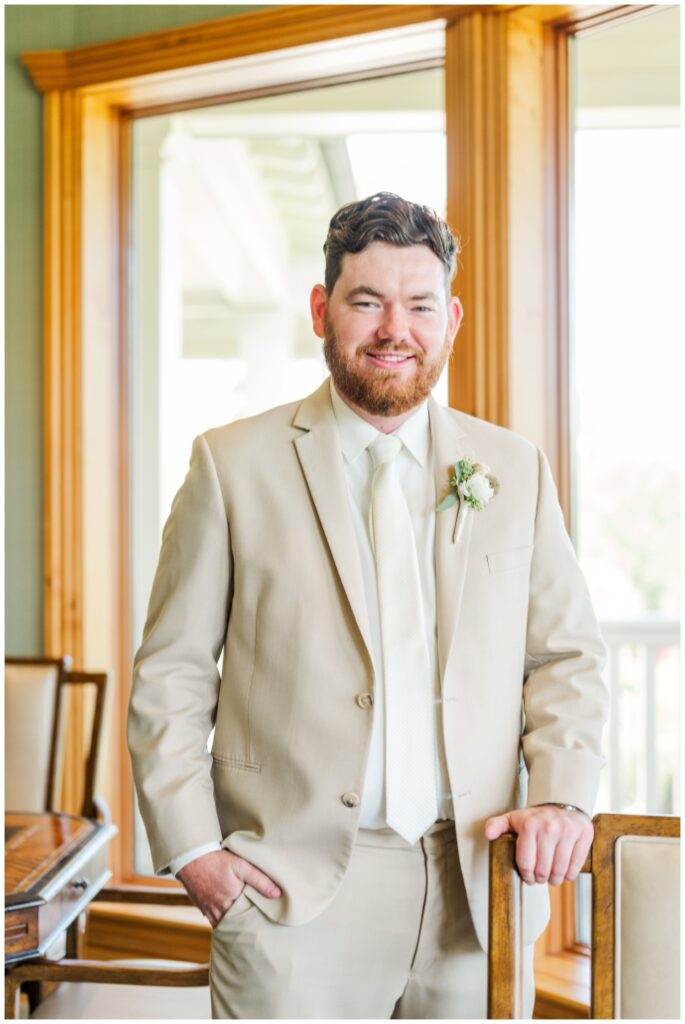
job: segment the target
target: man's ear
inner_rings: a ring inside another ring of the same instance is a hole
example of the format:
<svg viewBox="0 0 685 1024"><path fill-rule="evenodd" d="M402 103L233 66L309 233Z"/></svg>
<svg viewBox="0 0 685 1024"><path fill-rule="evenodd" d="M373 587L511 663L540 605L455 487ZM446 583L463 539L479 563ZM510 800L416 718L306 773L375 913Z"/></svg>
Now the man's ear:
<svg viewBox="0 0 685 1024"><path fill-rule="evenodd" d="M452 296L449 302L448 309L448 332L451 339L454 339L460 327L463 317L463 308L460 301L456 296Z"/></svg>
<svg viewBox="0 0 685 1024"><path fill-rule="evenodd" d="M320 338L324 339L324 324L327 305L327 294L324 285L320 284L316 284L313 288L310 297L310 309L314 333Z"/></svg>

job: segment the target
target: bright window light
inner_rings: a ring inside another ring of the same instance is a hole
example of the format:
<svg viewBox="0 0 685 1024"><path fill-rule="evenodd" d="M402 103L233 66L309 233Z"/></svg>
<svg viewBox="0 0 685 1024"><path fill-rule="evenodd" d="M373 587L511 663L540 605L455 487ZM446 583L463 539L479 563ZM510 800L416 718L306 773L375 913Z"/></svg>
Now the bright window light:
<svg viewBox="0 0 685 1024"><path fill-rule="evenodd" d="M413 132L409 133L368 133L352 134L347 137L347 146L358 197L364 197L379 191L391 191L411 201L427 205L435 209L442 217L446 214L446 135L442 132Z"/></svg>

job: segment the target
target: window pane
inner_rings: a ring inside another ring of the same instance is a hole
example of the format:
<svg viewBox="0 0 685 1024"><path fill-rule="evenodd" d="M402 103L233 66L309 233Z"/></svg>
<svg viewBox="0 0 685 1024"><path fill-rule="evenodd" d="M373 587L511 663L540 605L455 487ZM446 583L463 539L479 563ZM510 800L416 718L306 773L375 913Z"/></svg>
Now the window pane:
<svg viewBox="0 0 685 1024"><path fill-rule="evenodd" d="M314 283L323 282L323 245L330 218L339 206L384 188L426 203L445 216L446 190L443 71L439 69L141 119L133 127L133 277L132 286L131 417L133 638L139 644L164 521L186 471L193 437L207 429L306 396L327 376L319 339L312 333L308 296ZM143 874L152 870L142 824L136 820L136 870ZM447 404L447 373L436 387L436 397Z"/></svg>
<svg viewBox="0 0 685 1024"><path fill-rule="evenodd" d="M611 698L610 722L605 739L606 762L596 811L646 813L678 813L679 533L679 324L678 291L679 239L679 10L670 7L578 39L572 45L573 151L571 294L573 472L572 487L574 538L610 654L606 676ZM589 943L588 884L578 885L577 940Z"/></svg>

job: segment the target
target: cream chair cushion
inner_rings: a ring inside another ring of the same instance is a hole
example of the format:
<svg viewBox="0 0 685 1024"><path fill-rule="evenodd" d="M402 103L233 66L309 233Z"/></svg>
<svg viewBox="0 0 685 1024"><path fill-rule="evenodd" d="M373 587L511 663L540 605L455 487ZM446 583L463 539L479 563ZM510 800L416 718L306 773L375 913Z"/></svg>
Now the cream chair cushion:
<svg viewBox="0 0 685 1024"><path fill-rule="evenodd" d="M679 941L680 877L679 838L623 836L616 841L615 856L616 902L615 1019L679 1019L680 953Z"/></svg>
<svg viewBox="0 0 685 1024"><path fill-rule="evenodd" d="M209 1020L211 1016L209 987L169 987L128 985L61 983L58 989L45 999L32 1015L31 1019L72 1020L112 1019L145 1020ZM179 961L159 961L145 960L145 966L182 966ZM127 961L128 964L142 965L144 961ZM123 967L124 961L113 961Z"/></svg>
<svg viewBox="0 0 685 1024"><path fill-rule="evenodd" d="M40 812L46 809L46 792L58 680L57 666L36 664L5 664L5 808L10 811Z"/></svg>

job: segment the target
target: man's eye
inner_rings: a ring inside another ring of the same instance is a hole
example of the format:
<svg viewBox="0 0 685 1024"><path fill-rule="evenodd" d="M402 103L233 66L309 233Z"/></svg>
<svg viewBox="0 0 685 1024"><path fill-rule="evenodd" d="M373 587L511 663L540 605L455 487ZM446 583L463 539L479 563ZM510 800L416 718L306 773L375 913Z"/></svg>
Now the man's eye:
<svg viewBox="0 0 685 1024"><path fill-rule="evenodd" d="M356 306L368 307L377 305L375 303L368 301L360 301L353 304Z"/></svg>
<svg viewBox="0 0 685 1024"><path fill-rule="evenodd" d="M432 307L424 306L418 306L414 308L418 311L424 312L430 312L432 311Z"/></svg>

